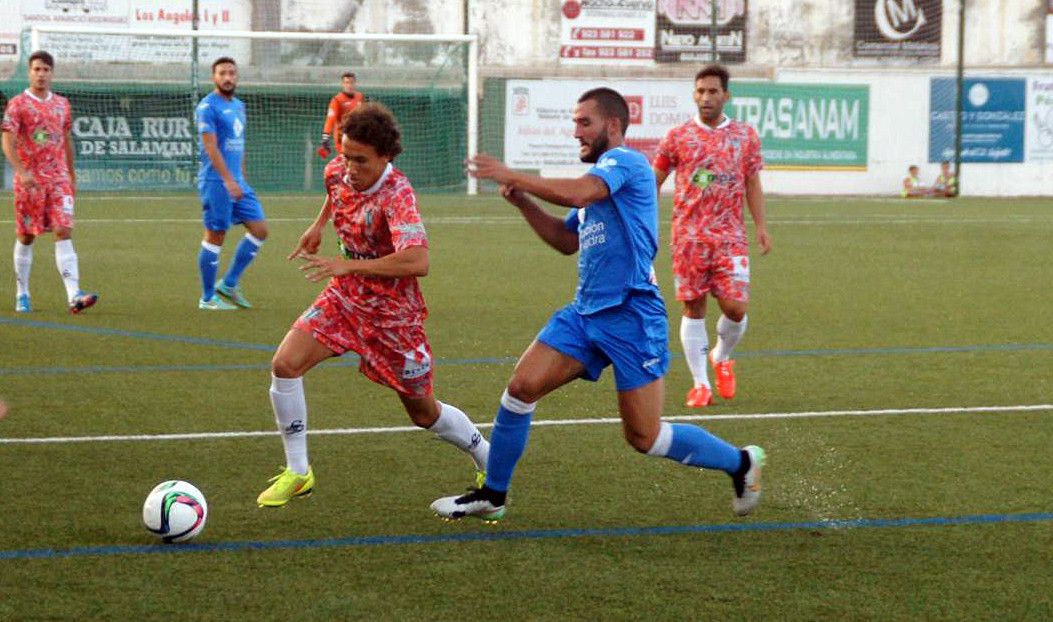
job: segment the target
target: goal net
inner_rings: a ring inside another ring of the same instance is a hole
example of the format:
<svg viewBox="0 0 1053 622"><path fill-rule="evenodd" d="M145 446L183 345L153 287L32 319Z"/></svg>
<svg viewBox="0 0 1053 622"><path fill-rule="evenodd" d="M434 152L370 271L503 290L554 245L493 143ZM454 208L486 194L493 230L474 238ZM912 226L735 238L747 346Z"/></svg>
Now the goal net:
<svg viewBox="0 0 1053 622"><path fill-rule="evenodd" d="M221 55L235 58L240 72L236 94L247 108L246 153L248 182L261 191L316 191L322 188L322 170L326 162L317 155L329 100L340 90L341 75L347 70L356 73L358 88L369 100L383 103L395 113L403 132L403 153L395 161L418 190L475 193L475 183L463 174L463 159L475 153L477 128L477 47L473 35L373 35L338 33L143 30L38 26L32 30L29 50L47 49L56 59L54 90L71 99L78 185L87 190L188 190L195 185L199 143L192 115L197 101L212 90L211 63ZM17 92L23 85L13 84L4 90Z"/></svg>

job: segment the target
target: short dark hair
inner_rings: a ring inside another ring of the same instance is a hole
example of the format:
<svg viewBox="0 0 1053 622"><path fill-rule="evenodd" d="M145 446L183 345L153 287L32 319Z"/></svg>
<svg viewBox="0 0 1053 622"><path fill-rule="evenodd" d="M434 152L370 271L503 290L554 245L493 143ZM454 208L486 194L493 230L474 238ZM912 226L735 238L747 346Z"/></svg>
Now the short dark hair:
<svg viewBox="0 0 1053 622"><path fill-rule="evenodd" d="M54 69L54 58L49 52L42 50L37 50L30 55L28 61L27 66L32 66L33 60L40 60L50 68Z"/></svg>
<svg viewBox="0 0 1053 622"><path fill-rule="evenodd" d="M355 72L347 71L341 75L341 79L348 78L357 79Z"/></svg>
<svg viewBox="0 0 1053 622"><path fill-rule="evenodd" d="M402 153L401 132L397 121L393 113L384 105L374 102L368 102L360 105L343 117L340 127L342 135L355 141L373 147L379 155L393 159Z"/></svg>
<svg viewBox="0 0 1053 622"><path fill-rule="evenodd" d="M697 73L695 77L695 82L706 77L719 77L722 89L723 91L728 91L730 76L729 72L723 65L717 64L711 64L706 66Z"/></svg>
<svg viewBox="0 0 1053 622"><path fill-rule="evenodd" d="M948 160L943 160L942 162L941 160L941 165L948 166L950 165L950 161Z"/></svg>
<svg viewBox="0 0 1053 622"><path fill-rule="evenodd" d="M230 57L225 56L216 59L212 64L211 69L214 74L217 66L224 64L231 64L237 66L236 61Z"/></svg>
<svg viewBox="0 0 1053 622"><path fill-rule="evenodd" d="M629 122L629 107L623 96L613 89L605 87L588 90L580 96L577 103L582 103L589 100L595 100L603 118L615 118L620 122L622 134L626 133Z"/></svg>

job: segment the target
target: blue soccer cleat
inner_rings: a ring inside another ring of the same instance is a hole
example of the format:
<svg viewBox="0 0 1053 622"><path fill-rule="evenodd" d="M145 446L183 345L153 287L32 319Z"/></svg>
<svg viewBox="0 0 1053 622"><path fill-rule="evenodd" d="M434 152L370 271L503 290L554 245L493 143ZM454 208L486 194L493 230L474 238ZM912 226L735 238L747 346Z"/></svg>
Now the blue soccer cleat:
<svg viewBox="0 0 1053 622"><path fill-rule="evenodd" d="M253 308L251 304L244 295L239 285L234 287L228 287L222 279L215 284L215 291L228 301L239 307L247 309Z"/></svg>
<svg viewBox="0 0 1053 622"><path fill-rule="evenodd" d="M30 297L28 294L18 295L16 299L15 312L18 313L28 313L32 311L32 307Z"/></svg>
<svg viewBox="0 0 1053 622"><path fill-rule="evenodd" d="M198 306L200 310L219 311L236 310L237 307L225 301L217 295L214 294L210 300L199 299Z"/></svg>

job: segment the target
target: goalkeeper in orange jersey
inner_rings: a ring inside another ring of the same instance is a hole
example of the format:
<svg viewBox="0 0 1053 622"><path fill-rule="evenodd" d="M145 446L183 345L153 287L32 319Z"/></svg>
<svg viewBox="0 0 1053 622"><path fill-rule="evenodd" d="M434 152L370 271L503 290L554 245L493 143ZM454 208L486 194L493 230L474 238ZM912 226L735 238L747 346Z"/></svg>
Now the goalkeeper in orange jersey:
<svg viewBox="0 0 1053 622"><path fill-rule="evenodd" d="M357 82L355 72L344 72L341 77L342 90L330 100L328 107L320 146L317 151L318 155L324 159L328 159L332 151L333 138L338 146L341 139L339 127L343 117L365 101L364 95L356 90Z"/></svg>

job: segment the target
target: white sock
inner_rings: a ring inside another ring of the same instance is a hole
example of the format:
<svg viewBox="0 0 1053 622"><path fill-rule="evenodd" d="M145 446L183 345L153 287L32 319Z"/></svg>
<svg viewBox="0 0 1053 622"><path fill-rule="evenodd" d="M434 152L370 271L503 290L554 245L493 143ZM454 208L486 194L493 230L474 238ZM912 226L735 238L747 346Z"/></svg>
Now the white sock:
<svg viewBox="0 0 1053 622"><path fill-rule="evenodd" d="M722 314L717 323L717 331L718 337L715 345L713 349L713 358L717 361L724 361L729 359L733 350L746 330L748 321L748 316L744 316L740 322L734 322Z"/></svg>
<svg viewBox="0 0 1053 622"><path fill-rule="evenodd" d="M57 268L63 280L67 293L68 300L71 304L79 292L79 279L78 258L73 246L72 240L68 239L55 242L55 259Z"/></svg>
<svg viewBox="0 0 1053 622"><path fill-rule="evenodd" d="M287 461L287 468L301 475L307 474L309 467L307 452L307 411L302 378L280 378L272 375L272 383L270 389L270 398L277 426L281 434Z"/></svg>
<svg viewBox="0 0 1053 622"><path fill-rule="evenodd" d="M680 337L685 357L696 388L702 386L709 388L707 355L709 351L709 343L704 318L695 319L684 316L681 318Z"/></svg>
<svg viewBox="0 0 1053 622"><path fill-rule="evenodd" d="M487 465L490 445L464 412L451 405L440 402L440 413L438 419L429 429L442 439L470 454L478 470L485 470Z"/></svg>
<svg viewBox="0 0 1053 622"><path fill-rule="evenodd" d="M21 241L16 239L13 251L13 261L16 278L18 296L29 295L29 285L33 254L33 249L32 245L26 245L21 243Z"/></svg>
<svg viewBox="0 0 1053 622"><path fill-rule="evenodd" d="M647 455L657 457L666 457L672 443L673 432L671 424L667 422L662 422L659 433L652 447L648 450Z"/></svg>

